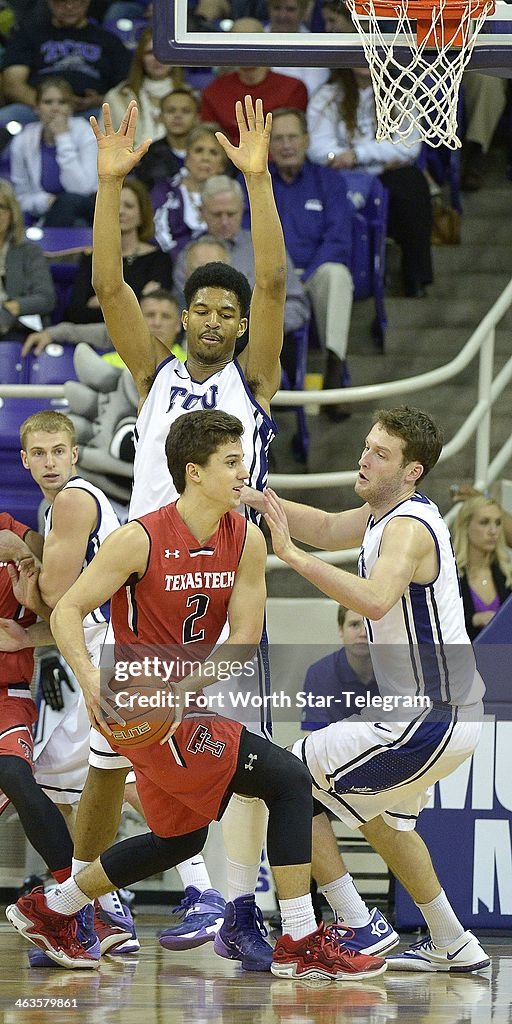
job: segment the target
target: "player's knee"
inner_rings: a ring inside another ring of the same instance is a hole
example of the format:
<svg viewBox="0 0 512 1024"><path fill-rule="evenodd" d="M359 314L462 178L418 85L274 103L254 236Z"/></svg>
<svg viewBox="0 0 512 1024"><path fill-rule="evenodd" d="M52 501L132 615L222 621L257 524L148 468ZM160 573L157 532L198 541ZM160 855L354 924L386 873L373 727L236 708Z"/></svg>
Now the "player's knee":
<svg viewBox="0 0 512 1024"><path fill-rule="evenodd" d="M0 756L0 789L15 803L18 796L23 794L29 785L36 785L33 777L32 768L30 764L22 758L12 755Z"/></svg>
<svg viewBox="0 0 512 1024"><path fill-rule="evenodd" d="M280 760L279 771L280 790L297 798L307 799L312 800L312 782L310 772L304 763L293 754L283 749Z"/></svg>

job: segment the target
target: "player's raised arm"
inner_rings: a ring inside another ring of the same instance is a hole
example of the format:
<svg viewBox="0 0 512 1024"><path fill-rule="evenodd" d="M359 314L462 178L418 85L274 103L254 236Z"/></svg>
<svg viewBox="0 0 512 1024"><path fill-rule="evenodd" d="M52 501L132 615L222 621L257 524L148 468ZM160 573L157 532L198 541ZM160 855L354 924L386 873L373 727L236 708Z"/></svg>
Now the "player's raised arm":
<svg viewBox="0 0 512 1024"><path fill-rule="evenodd" d="M146 380L152 376L157 364L169 353L151 335L142 315L137 298L123 276L120 221L119 217L121 192L125 176L130 173L147 151L151 141L147 140L134 149L134 142L137 119L137 105L133 100L128 106L119 129L114 131L108 104L103 104L104 132L94 117L90 119L98 147L98 184L93 231L93 286L100 303L109 334L117 351L132 373L142 398L146 396Z"/></svg>
<svg viewBox="0 0 512 1024"><path fill-rule="evenodd" d="M244 175L250 203L251 227L255 266L255 285L251 304L248 345L239 360L248 380L257 383L256 396L267 408L280 383L280 365L279 360L283 339L284 308L286 295L286 256L282 229L274 198L271 178L268 166L268 154L271 129L271 114L264 115L261 99L257 100L254 108L251 97L245 96L245 110L241 102L236 103L236 114L240 135L239 147L233 147L220 132L217 137L231 160Z"/></svg>

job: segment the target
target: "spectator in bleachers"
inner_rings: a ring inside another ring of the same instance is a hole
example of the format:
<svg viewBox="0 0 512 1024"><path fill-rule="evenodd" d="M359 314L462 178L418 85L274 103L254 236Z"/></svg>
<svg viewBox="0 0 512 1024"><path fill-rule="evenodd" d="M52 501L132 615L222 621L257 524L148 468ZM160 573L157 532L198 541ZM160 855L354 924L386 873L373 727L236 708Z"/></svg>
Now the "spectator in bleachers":
<svg viewBox="0 0 512 1024"><path fill-rule="evenodd" d="M220 75L203 90L201 102L201 117L206 121L217 121L232 144L238 144L239 132L235 115L235 104L237 100L243 101L245 95L250 95L255 103L257 98L261 98L265 110L270 112L279 107L293 107L306 110L308 97L306 86L299 80L262 66L238 67L233 71ZM263 32L263 25L254 18L243 18L233 23L231 32Z"/></svg>
<svg viewBox="0 0 512 1024"><path fill-rule="evenodd" d="M246 276L252 289L255 283L254 255L250 231L241 227L244 207L243 192L240 183L224 174L208 178L203 190L201 213L208 235L216 239L227 248L229 255L229 263ZM287 285L284 320L285 333L292 332L300 328L309 321L310 313L309 303L290 256L287 253ZM185 252L181 252L177 258L174 270L174 283L178 294L183 293L185 281L190 271L186 264Z"/></svg>
<svg viewBox="0 0 512 1024"><path fill-rule="evenodd" d="M353 283L349 268L351 253L352 212L339 176L331 169L311 162L307 157L309 139L305 113L299 110L283 108L274 111L271 141L271 170L276 203L283 228L285 243L312 304L319 341L326 354L324 389L341 388L347 381L346 356L352 307ZM324 412L334 423L348 416L346 407L335 404L322 406Z"/></svg>
<svg viewBox="0 0 512 1024"><path fill-rule="evenodd" d="M33 106L36 97L35 85L50 73L64 77L71 85L73 92L73 110L75 114L96 113L107 91L126 77L129 71L130 54L116 36L88 20L89 0L48 0L50 17L44 21L26 24L10 37L3 60L3 78L6 106L0 110L0 124L5 124L12 120L28 123L35 120Z"/></svg>
<svg viewBox="0 0 512 1024"><path fill-rule="evenodd" d="M127 178L124 182L121 193L120 216L123 271L125 279L132 288L138 299L160 288L170 289L172 285L172 263L168 256L150 241L153 237L154 231L151 203L145 186L135 178ZM102 319L101 309L92 286L92 254L85 254L81 258L77 274L73 284L72 298L68 312L69 319L76 323L99 323Z"/></svg>
<svg viewBox="0 0 512 1024"><path fill-rule="evenodd" d="M281 33L310 32L303 21L308 4L308 0L268 0L269 23L264 30L271 32ZM273 71L296 78L303 82L307 89L309 98L329 78L329 71L325 68L301 66L297 67L272 67Z"/></svg>
<svg viewBox="0 0 512 1024"><path fill-rule="evenodd" d="M27 326L20 322L19 317L39 315L44 321L55 307L55 292L49 268L41 248L25 239L23 217L21 209L11 186L7 181L0 179L0 335L11 337L27 333Z"/></svg>
<svg viewBox="0 0 512 1024"><path fill-rule="evenodd" d="M40 221L45 226L60 226L91 225L97 186L96 149L94 134L84 118L71 116L73 93L66 79L51 76L36 86L36 100L35 109L40 122L27 125L12 141L10 152L12 183L23 212Z"/></svg>
<svg viewBox="0 0 512 1024"><path fill-rule="evenodd" d="M463 502L454 524L453 533L454 550L459 570L467 633L472 641L489 622L512 592L512 563L506 546L503 528L503 512L498 503L482 494L478 494Z"/></svg>
<svg viewBox="0 0 512 1024"><path fill-rule="evenodd" d="M403 284L405 296L418 297L425 295L425 287L433 281L431 250L432 210L430 194L426 179L415 163L421 148L419 134L415 145L376 140L377 126L374 95L368 68L334 69L328 84L322 86L308 104L308 124L310 131L309 157L314 162L343 170L358 169L377 175L389 193L388 233L401 247Z"/></svg>
<svg viewBox="0 0 512 1024"><path fill-rule="evenodd" d="M160 104L160 114L163 130L163 137L158 138L153 142L135 170L135 174L146 186L151 191L157 181L166 178L170 180L176 175L184 164L187 140L192 129L199 121L199 97L185 84L163 97Z"/></svg>
<svg viewBox="0 0 512 1024"><path fill-rule="evenodd" d="M49 344L56 343L75 345L84 343L102 353L114 352L114 348L104 322L98 323L77 324L69 321L64 321L37 332L33 332L27 336L22 349L22 356L27 356L32 350L36 356L44 351ZM140 298L141 310L152 334L165 343L169 337L174 343L181 328L181 307L173 293L164 289L160 289Z"/></svg>
<svg viewBox="0 0 512 1024"><path fill-rule="evenodd" d="M461 163L461 188L465 191L477 191L482 187L486 168L486 159L496 128L505 109L507 101L507 83L505 78L470 70L465 72L463 78L464 136Z"/></svg>
<svg viewBox="0 0 512 1024"><path fill-rule="evenodd" d="M354 705L354 697L378 696L379 692L373 671L366 632L364 617L358 613L338 604L337 623L342 645L338 650L316 661L308 668L302 688L304 692L313 698L310 702L312 706L308 706L303 710L301 718L301 730L311 732L351 716L361 710Z"/></svg>
<svg viewBox="0 0 512 1024"><path fill-rule="evenodd" d="M185 161L182 169L170 183L165 179L156 183L150 196L155 210L155 237L161 249L167 253L172 253L173 260L194 234L207 229L202 214L202 191L209 176L223 174L226 167L227 159L224 152L215 135L217 124L197 124L191 131L187 140Z"/></svg>
<svg viewBox="0 0 512 1024"><path fill-rule="evenodd" d="M328 33L352 33L356 31L349 14L342 0L322 0L320 5L324 31Z"/></svg>
<svg viewBox="0 0 512 1024"><path fill-rule="evenodd" d="M160 63L153 52L153 42L152 29L148 27L141 33L132 61L127 79L108 91L103 100L109 103L112 122L120 124L130 100L136 99L138 107L138 117L135 146L148 138L154 140L159 139L166 133L161 117L161 100L175 88L181 88L184 80L182 68Z"/></svg>

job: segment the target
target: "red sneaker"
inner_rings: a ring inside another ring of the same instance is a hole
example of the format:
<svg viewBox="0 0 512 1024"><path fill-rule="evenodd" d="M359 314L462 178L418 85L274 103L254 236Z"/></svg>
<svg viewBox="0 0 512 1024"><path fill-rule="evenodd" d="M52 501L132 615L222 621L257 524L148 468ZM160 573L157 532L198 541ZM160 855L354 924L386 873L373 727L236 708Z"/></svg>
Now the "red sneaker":
<svg viewBox="0 0 512 1024"><path fill-rule="evenodd" d="M128 920L124 917L103 909L96 898L94 902L94 930L100 942L101 955L114 950L132 938L132 927L128 925ZM132 923L131 914L130 921Z"/></svg>
<svg viewBox="0 0 512 1024"><path fill-rule="evenodd" d="M329 979L335 981L348 979L371 978L381 974L386 970L386 961L381 958L358 953L347 949L321 925L316 931L296 941L289 935L284 935L278 940L274 949L271 972L278 977L289 978Z"/></svg>
<svg viewBox="0 0 512 1024"><path fill-rule="evenodd" d="M59 966L69 968L95 968L99 966L99 949L85 949L77 935L77 915L62 915L49 909L46 900L43 889L39 887L19 899L17 903L7 907L6 916L15 929L41 949Z"/></svg>

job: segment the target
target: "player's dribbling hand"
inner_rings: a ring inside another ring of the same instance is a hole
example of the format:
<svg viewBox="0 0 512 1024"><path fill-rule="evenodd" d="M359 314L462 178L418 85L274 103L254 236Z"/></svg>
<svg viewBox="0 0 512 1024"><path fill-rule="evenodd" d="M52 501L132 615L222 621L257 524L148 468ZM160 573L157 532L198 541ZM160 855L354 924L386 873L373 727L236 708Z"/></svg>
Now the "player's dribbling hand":
<svg viewBox="0 0 512 1024"><path fill-rule="evenodd" d="M264 517L270 531L274 553L286 562L288 554L292 552L295 546L292 541L289 531L287 518L278 496L271 488L267 488L264 493Z"/></svg>
<svg viewBox="0 0 512 1024"><path fill-rule="evenodd" d="M151 143L151 139L147 139L134 149L134 144L138 115L137 103L133 100L128 105L119 128L116 132L113 128L109 104L105 102L102 107L104 126L104 133L101 129L96 118L91 116L90 123L98 144L98 178L103 179L122 179L133 170L147 151Z"/></svg>
<svg viewBox="0 0 512 1024"><path fill-rule="evenodd" d="M236 116L240 137L240 142L238 147L233 146L222 132L215 133L217 139L231 161L243 174L258 174L268 171L268 154L273 116L269 113L264 117L262 101L258 98L254 107L251 96L245 96L245 112L241 102L237 101L235 107Z"/></svg>

